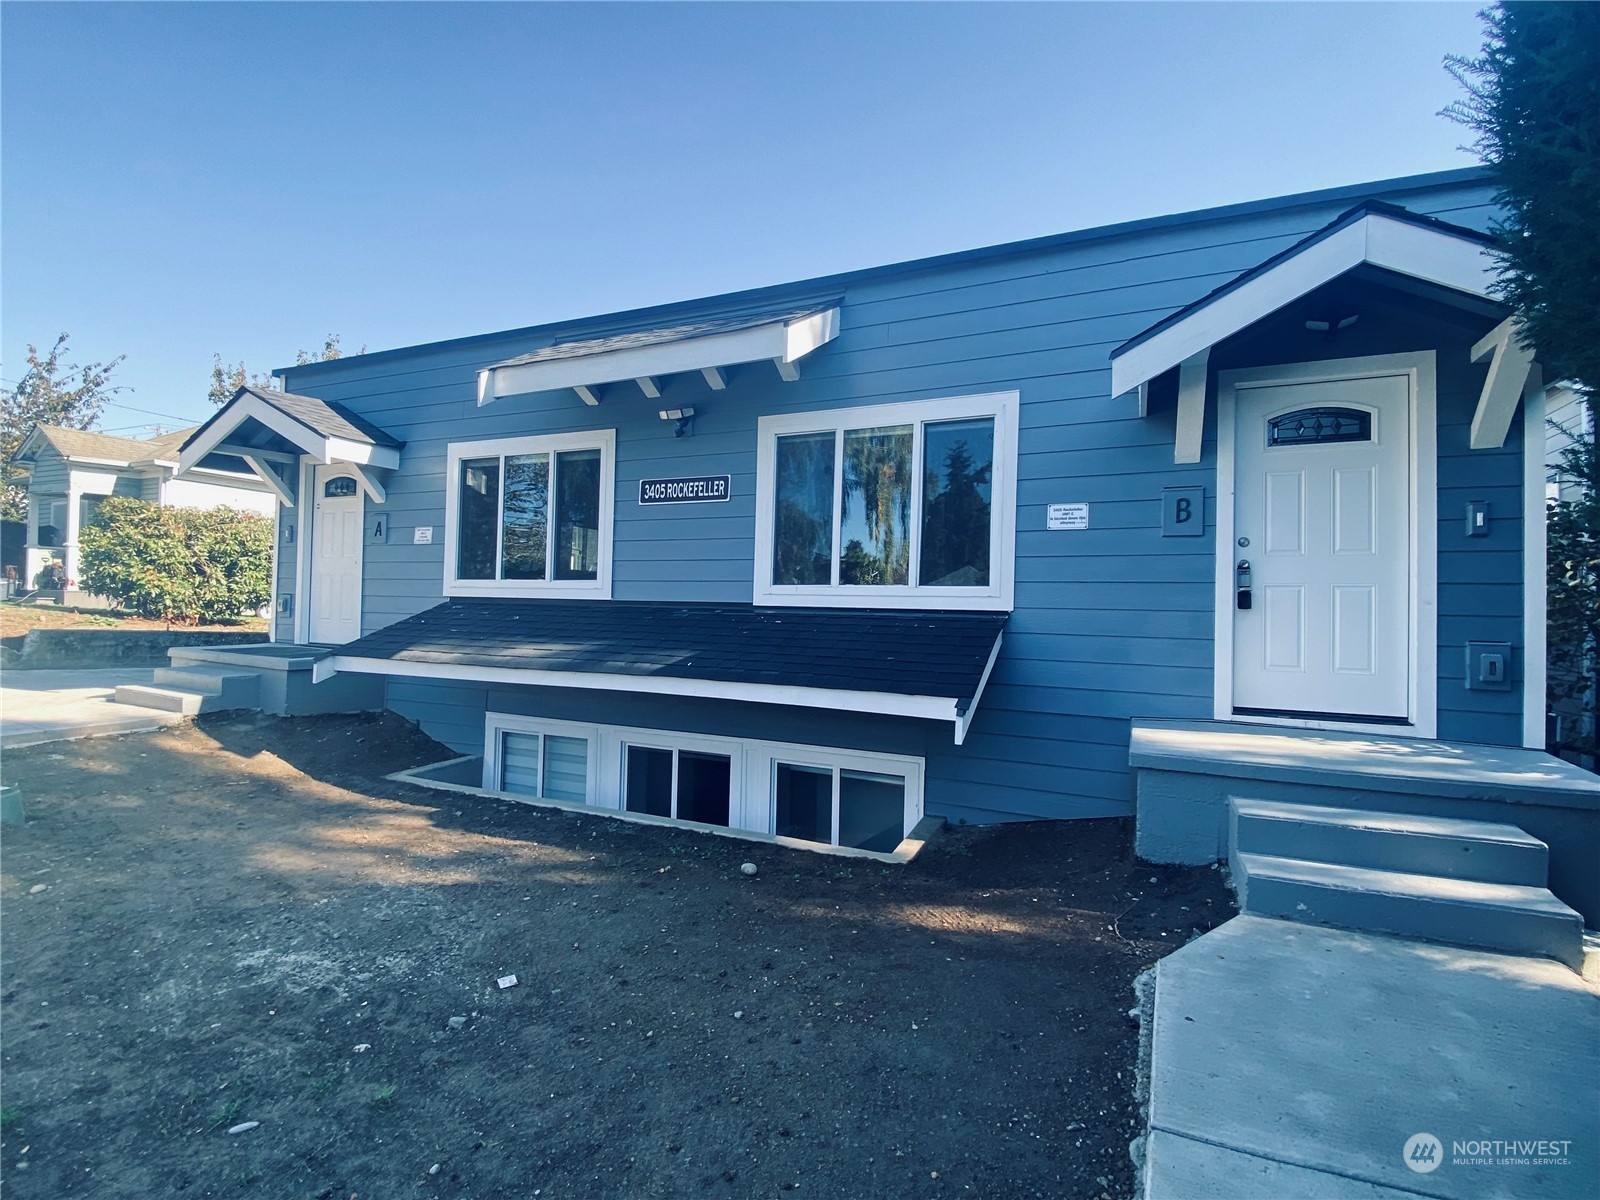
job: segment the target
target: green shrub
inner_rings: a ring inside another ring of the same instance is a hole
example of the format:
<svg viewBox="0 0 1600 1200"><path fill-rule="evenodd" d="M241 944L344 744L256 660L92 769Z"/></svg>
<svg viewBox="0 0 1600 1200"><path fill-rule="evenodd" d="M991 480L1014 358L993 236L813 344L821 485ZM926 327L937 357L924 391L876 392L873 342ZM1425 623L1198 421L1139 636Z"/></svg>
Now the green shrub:
<svg viewBox="0 0 1600 1200"><path fill-rule="evenodd" d="M214 509L166 508L131 498L112 497L103 502L79 536L80 588L113 599L121 607L144 616L185 623L232 620L269 602L273 522L261 516L220 507Z"/></svg>

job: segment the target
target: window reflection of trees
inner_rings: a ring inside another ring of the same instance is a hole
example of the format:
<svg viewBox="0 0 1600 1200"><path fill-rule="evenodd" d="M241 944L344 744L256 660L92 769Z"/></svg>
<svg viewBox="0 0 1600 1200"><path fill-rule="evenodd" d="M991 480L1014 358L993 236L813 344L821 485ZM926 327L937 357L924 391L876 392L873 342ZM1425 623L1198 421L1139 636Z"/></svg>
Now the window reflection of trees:
<svg viewBox="0 0 1600 1200"><path fill-rule="evenodd" d="M779 585L830 584L833 552L833 497L835 434L831 432L778 438L776 448L776 489L773 579Z"/></svg>
<svg viewBox="0 0 1600 1200"><path fill-rule="evenodd" d="M546 454L507 457L503 517L502 578L543 580L546 573L549 458Z"/></svg>
<svg viewBox="0 0 1600 1200"><path fill-rule="evenodd" d="M598 578L600 478L601 455L597 449L559 453L557 457L557 500L558 552L552 577L559 580L588 580Z"/></svg>
<svg viewBox="0 0 1600 1200"><path fill-rule="evenodd" d="M991 488L993 469L993 419L928 424L925 428L925 463L940 463L939 468L925 467L923 518L919 581L923 586L988 586L990 579Z"/></svg>
<svg viewBox="0 0 1600 1200"><path fill-rule="evenodd" d="M910 527L913 434L911 425L844 432L844 481L841 517L841 536L846 542L840 562L840 583L852 585L896 585L909 583Z"/></svg>
<svg viewBox="0 0 1600 1200"><path fill-rule="evenodd" d="M457 578L471 580L495 578L500 486L500 462L498 458L463 461L461 470L458 525Z"/></svg>

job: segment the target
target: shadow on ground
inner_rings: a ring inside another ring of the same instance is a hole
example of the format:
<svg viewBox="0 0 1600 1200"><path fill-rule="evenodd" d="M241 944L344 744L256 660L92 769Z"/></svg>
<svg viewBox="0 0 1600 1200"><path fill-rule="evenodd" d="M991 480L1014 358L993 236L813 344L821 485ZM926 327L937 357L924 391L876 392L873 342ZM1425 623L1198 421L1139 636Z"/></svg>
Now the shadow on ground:
<svg viewBox="0 0 1600 1200"><path fill-rule="evenodd" d="M8 754L7 774L29 797L31 824L7 835L3 861L6 1121L1 1148L13 1197L187 1195L568 1197L803 1196L1123 1196L1132 1190L1132 976L1162 954L1232 914L1218 872L1137 864L1123 821L1048 823L953 831L911 866L891 867L390 783L383 774L448 756L413 727L389 715L280 720L247 715L123 738L38 747Z"/></svg>

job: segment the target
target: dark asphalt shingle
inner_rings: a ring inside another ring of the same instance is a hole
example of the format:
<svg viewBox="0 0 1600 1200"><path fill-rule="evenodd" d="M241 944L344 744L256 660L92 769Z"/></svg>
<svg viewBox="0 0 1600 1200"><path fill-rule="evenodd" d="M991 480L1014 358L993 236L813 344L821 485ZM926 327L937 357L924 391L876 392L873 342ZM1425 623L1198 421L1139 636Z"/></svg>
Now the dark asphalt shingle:
<svg viewBox="0 0 1600 1200"><path fill-rule="evenodd" d="M1005 613L775 608L733 605L457 598L339 648L338 655L408 662L760 684L972 700L1007 617Z"/></svg>

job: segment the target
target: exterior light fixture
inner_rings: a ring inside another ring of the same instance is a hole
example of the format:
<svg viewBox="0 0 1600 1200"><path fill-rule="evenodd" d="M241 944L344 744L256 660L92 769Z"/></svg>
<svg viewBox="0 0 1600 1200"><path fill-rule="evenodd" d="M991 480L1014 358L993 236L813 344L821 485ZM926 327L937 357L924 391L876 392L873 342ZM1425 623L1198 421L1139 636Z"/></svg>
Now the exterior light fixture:
<svg viewBox="0 0 1600 1200"><path fill-rule="evenodd" d="M661 421L675 421L674 436L681 437L692 433L692 424L695 413L695 409L691 407L676 409L660 410L658 414Z"/></svg>

